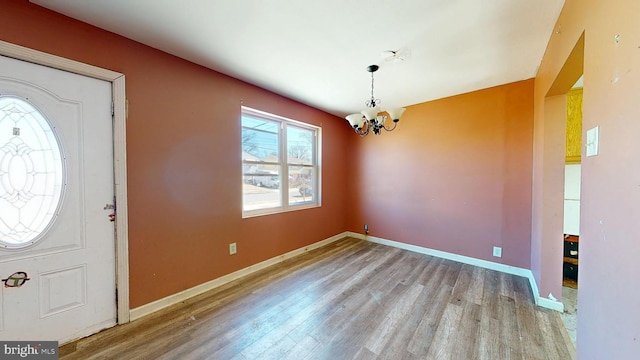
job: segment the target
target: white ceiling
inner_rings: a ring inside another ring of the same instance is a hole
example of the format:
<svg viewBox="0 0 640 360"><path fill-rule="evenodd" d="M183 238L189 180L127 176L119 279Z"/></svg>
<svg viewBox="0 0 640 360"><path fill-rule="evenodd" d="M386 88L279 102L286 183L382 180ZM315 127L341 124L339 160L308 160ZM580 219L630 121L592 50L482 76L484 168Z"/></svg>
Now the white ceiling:
<svg viewBox="0 0 640 360"><path fill-rule="evenodd" d="M382 67L375 74L375 96L383 101L382 107L405 106L534 77L564 0L323 0L319 1L285 0L31 0L31 2L99 27L302 102L339 116L361 111L370 95L370 75L365 71L368 65L377 64ZM396 50L407 47L411 54L405 61L385 61L384 50Z"/></svg>

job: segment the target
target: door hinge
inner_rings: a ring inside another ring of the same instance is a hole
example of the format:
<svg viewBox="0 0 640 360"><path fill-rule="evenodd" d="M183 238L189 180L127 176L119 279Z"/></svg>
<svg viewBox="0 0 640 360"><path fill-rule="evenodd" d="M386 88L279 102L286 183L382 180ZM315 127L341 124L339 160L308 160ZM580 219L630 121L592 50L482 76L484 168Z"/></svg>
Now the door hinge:
<svg viewBox="0 0 640 360"><path fill-rule="evenodd" d="M115 106L113 101L111 104L111 110L112 118L115 114Z"/></svg>
<svg viewBox="0 0 640 360"><path fill-rule="evenodd" d="M103 210L114 209L116 209L116 198L114 195L113 200L114 201L110 204L108 203L104 206Z"/></svg>

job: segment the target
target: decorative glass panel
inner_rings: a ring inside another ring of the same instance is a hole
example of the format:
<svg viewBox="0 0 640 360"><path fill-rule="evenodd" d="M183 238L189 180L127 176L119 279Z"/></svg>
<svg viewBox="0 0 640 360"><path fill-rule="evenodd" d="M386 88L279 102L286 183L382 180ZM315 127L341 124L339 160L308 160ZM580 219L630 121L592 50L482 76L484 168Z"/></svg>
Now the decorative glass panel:
<svg viewBox="0 0 640 360"><path fill-rule="evenodd" d="M49 227L57 215L64 188L64 174L61 150L53 130L48 121L34 106L19 98L8 96L0 96L0 247L17 248L30 245L39 240Z"/></svg>

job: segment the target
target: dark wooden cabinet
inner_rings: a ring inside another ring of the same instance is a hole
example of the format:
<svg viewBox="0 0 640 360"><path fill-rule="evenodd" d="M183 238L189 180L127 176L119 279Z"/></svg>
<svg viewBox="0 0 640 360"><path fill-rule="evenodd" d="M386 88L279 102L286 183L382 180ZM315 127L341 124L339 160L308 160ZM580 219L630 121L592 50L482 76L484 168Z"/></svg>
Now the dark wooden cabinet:
<svg viewBox="0 0 640 360"><path fill-rule="evenodd" d="M577 287L578 274L579 244L579 237L572 235L565 235L564 240L563 267L563 285L571 287Z"/></svg>
<svg viewBox="0 0 640 360"><path fill-rule="evenodd" d="M564 261L563 266L563 277L565 280L569 280L576 281L577 283L578 271L578 265L575 265Z"/></svg>
<svg viewBox="0 0 640 360"><path fill-rule="evenodd" d="M565 259L566 257L574 259L578 259L578 243L577 239L573 239L569 240L565 239L564 244L564 255ZM571 240L576 240L574 241Z"/></svg>

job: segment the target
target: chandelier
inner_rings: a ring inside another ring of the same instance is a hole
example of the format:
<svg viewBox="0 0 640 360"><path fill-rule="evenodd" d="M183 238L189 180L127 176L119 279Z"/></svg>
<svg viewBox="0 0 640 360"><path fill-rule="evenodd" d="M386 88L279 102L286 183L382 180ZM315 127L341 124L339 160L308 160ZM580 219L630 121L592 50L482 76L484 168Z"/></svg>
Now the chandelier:
<svg viewBox="0 0 640 360"><path fill-rule="evenodd" d="M347 115L346 119L354 129L357 134L363 137L372 132L377 135L381 134L382 130L391 131L395 129L402 114L406 109L404 108L395 108L384 110L380 109L377 105L381 104L381 100L374 98L374 73L379 69L379 65L371 65L367 67L367 71L371 73L371 98L365 102L367 108L359 113ZM390 117L393 122L393 126L385 126L385 120Z"/></svg>

